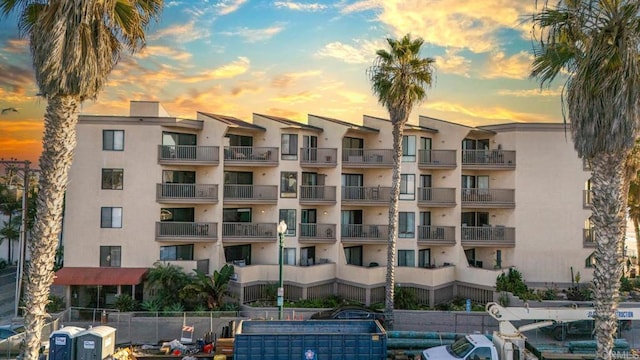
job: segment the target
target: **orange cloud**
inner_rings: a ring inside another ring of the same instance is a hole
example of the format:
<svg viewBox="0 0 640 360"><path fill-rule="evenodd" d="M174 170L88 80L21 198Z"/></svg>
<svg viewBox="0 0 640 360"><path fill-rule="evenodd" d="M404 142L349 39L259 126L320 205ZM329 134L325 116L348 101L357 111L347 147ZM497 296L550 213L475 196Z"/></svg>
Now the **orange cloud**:
<svg viewBox="0 0 640 360"><path fill-rule="evenodd" d="M445 112L450 114L447 119L453 121L463 121L471 126L484 125L491 123L530 122L556 122L557 120L545 115L534 113L526 113L514 111L503 107L490 107L468 106L457 103L440 101L438 102L429 102L422 106L421 109L426 109Z"/></svg>
<svg viewBox="0 0 640 360"><path fill-rule="evenodd" d="M272 101L288 103L293 103L306 102L320 97L320 95L315 92L309 91L304 91L296 94L277 96L270 99Z"/></svg>
<svg viewBox="0 0 640 360"><path fill-rule="evenodd" d="M316 77L322 74L322 72L318 70L311 70L311 71L291 73L281 74L275 76L271 81L271 85L276 88L285 88L295 84L296 81L302 78L311 77Z"/></svg>
<svg viewBox="0 0 640 360"><path fill-rule="evenodd" d="M533 60L533 55L523 51L511 56L506 56L504 52L495 52L491 54L484 69L479 74L481 78L493 79L497 78L524 79L528 78L530 71L530 67Z"/></svg>

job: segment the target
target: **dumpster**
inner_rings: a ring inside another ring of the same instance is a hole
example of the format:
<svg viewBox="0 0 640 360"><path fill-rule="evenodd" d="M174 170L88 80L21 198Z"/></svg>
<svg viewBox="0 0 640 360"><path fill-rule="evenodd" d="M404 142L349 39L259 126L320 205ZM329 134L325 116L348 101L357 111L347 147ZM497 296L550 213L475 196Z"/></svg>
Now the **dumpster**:
<svg viewBox="0 0 640 360"><path fill-rule="evenodd" d="M49 339L49 352L48 359L53 360L75 360L76 342L76 336L86 329L73 326L67 326L51 333Z"/></svg>
<svg viewBox="0 0 640 360"><path fill-rule="evenodd" d="M374 320L326 320L282 321L244 320L239 323L234 334L233 355L233 360L246 360L261 359L284 360L317 359L346 360L356 359L363 360L387 360L387 338L385 330Z"/></svg>
<svg viewBox="0 0 640 360"><path fill-rule="evenodd" d="M108 326L101 325L84 330L76 335L76 360L101 360L114 354L115 350L116 334L116 329Z"/></svg>

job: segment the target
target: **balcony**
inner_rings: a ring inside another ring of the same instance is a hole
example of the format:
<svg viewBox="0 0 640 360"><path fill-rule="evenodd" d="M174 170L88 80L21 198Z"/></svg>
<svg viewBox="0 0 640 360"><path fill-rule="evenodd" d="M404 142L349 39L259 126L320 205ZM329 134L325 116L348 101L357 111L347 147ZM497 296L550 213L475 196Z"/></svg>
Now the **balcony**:
<svg viewBox="0 0 640 360"><path fill-rule="evenodd" d="M515 208L515 189L495 189L463 188L461 193L462 203L462 207L473 208Z"/></svg>
<svg viewBox="0 0 640 360"><path fill-rule="evenodd" d="M591 209L592 207L592 194L591 190L583 190L583 208L586 209Z"/></svg>
<svg viewBox="0 0 640 360"><path fill-rule="evenodd" d="M594 232L592 228L585 228L587 229L583 229L583 247L586 248L595 248L596 246L595 238L594 236Z"/></svg>
<svg viewBox="0 0 640 360"><path fill-rule="evenodd" d="M300 151L301 156L300 159L300 167L312 167L316 168L323 167L337 167L337 148L301 148Z"/></svg>
<svg viewBox="0 0 640 360"><path fill-rule="evenodd" d="M418 169L452 169L457 167L456 159L456 150L431 150L423 149L419 150L418 157Z"/></svg>
<svg viewBox="0 0 640 360"><path fill-rule="evenodd" d="M515 247L515 228L511 227L497 226L461 226L461 242L463 246L484 247Z"/></svg>
<svg viewBox="0 0 640 360"><path fill-rule="evenodd" d="M215 242L217 239L217 223L207 222L156 222L156 241L163 242Z"/></svg>
<svg viewBox="0 0 640 360"><path fill-rule="evenodd" d="M342 149L342 166L345 167L368 168L393 168L393 149Z"/></svg>
<svg viewBox="0 0 640 360"><path fill-rule="evenodd" d="M418 226L418 245L439 246L448 246L455 245L455 227L451 226Z"/></svg>
<svg viewBox="0 0 640 360"><path fill-rule="evenodd" d="M417 202L418 206L435 207L455 207L456 203L455 188L429 188L419 187L418 190L418 197Z"/></svg>
<svg viewBox="0 0 640 360"><path fill-rule="evenodd" d="M341 239L343 243L362 244L374 244L387 243L389 236L388 232L389 226L387 225L375 225L353 224L341 224Z"/></svg>
<svg viewBox="0 0 640 360"><path fill-rule="evenodd" d="M455 266L451 265L447 265L445 266L440 266L428 268L396 266L395 270L396 274L396 283L409 284L413 284L430 287L435 287L454 282L456 278Z"/></svg>
<svg viewBox="0 0 640 360"><path fill-rule="evenodd" d="M278 196L278 187L275 185L255 185L233 184L224 185L224 204L277 204Z"/></svg>
<svg viewBox="0 0 640 360"><path fill-rule="evenodd" d="M241 222L237 223L229 222L223 222L222 233L223 242L228 243L266 242L273 242L277 241L277 223L255 223Z"/></svg>
<svg viewBox="0 0 640 360"><path fill-rule="evenodd" d="M346 282L350 282L356 284L361 287L364 286L372 286L386 283L385 282L386 270L386 266L369 267L353 265L347 265L339 267L337 277Z"/></svg>
<svg viewBox="0 0 640 360"><path fill-rule="evenodd" d="M162 165L219 165L219 146L205 146L183 145L158 145L158 163Z"/></svg>
<svg viewBox="0 0 640 360"><path fill-rule="evenodd" d="M164 183L156 185L156 201L160 203L178 203L193 204L197 203L208 204L216 204L218 201L218 186L215 184L187 184Z"/></svg>
<svg viewBox="0 0 640 360"><path fill-rule="evenodd" d="M185 273L191 273L195 269L205 274L209 274L209 259L203 259L201 260L157 260L161 263L167 265L171 265L176 266L182 268Z"/></svg>
<svg viewBox="0 0 640 360"><path fill-rule="evenodd" d="M336 243L336 225L334 224L301 223L299 224L300 228L299 238L298 242L303 243Z"/></svg>
<svg viewBox="0 0 640 360"><path fill-rule="evenodd" d="M320 263L320 259L315 259L318 260L317 265L309 266L298 266L285 264L283 267L283 281L288 282L305 285L312 284L323 281L334 280L336 277L336 263L324 262ZM277 264L254 264L243 266L234 266L234 270L237 277L235 281L241 284L261 283L266 282L277 282L279 278L279 265ZM277 263L277 256L275 260Z"/></svg>
<svg viewBox="0 0 640 360"><path fill-rule="evenodd" d="M299 203L302 205L332 205L336 204L336 186L321 186L301 185L299 197L300 195Z"/></svg>
<svg viewBox="0 0 640 360"><path fill-rule="evenodd" d="M231 166L277 166L279 158L279 149L276 147L263 147L241 146L229 146L224 148L224 164Z"/></svg>
<svg viewBox="0 0 640 360"><path fill-rule="evenodd" d="M509 151L498 149L493 150L462 150L462 168L471 170L475 169L480 170L510 170L515 169L516 153L515 151Z"/></svg>
<svg viewBox="0 0 640 360"><path fill-rule="evenodd" d="M374 187L348 186L342 188L342 203L346 205L373 206L388 205L390 201L390 195L391 187L382 187L378 186Z"/></svg>

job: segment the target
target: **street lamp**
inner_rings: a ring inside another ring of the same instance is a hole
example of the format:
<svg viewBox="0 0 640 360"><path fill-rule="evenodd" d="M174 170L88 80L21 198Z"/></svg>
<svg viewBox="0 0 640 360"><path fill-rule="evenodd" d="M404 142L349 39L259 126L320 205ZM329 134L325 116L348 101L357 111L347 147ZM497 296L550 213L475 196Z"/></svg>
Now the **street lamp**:
<svg viewBox="0 0 640 360"><path fill-rule="evenodd" d="M284 295L283 278L283 262L284 240L284 236L287 229L287 225L285 221L281 220L277 226L277 230L279 238L279 286L277 292L277 303L279 312L278 315L278 319L282 321L283 315L283 299Z"/></svg>

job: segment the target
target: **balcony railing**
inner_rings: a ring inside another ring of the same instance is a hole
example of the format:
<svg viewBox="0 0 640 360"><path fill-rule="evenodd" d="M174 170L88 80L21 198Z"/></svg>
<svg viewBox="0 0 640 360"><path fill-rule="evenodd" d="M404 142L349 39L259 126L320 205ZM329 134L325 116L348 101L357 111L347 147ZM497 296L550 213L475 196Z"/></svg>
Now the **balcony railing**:
<svg viewBox="0 0 640 360"><path fill-rule="evenodd" d="M465 207L476 207L499 208L511 208L515 207L515 189L495 189L473 188L463 188L461 192L462 206Z"/></svg>
<svg viewBox="0 0 640 360"><path fill-rule="evenodd" d="M592 194L591 190L583 190L583 208L588 209L592 207Z"/></svg>
<svg viewBox="0 0 640 360"><path fill-rule="evenodd" d="M418 162L418 166L420 169L439 168L455 168L457 164L456 163L456 150L434 150L420 149L418 155L419 155Z"/></svg>
<svg viewBox="0 0 640 360"><path fill-rule="evenodd" d="M205 242L216 241L217 237L217 223L207 222L156 222L156 241L174 241Z"/></svg>
<svg viewBox="0 0 640 360"><path fill-rule="evenodd" d="M375 225L353 224L341 224L341 238L343 242L360 243L382 243L388 240L388 225Z"/></svg>
<svg viewBox="0 0 640 360"><path fill-rule="evenodd" d="M424 226L420 225L422 226L418 226L418 245L455 245L455 227L451 226Z"/></svg>
<svg viewBox="0 0 640 360"><path fill-rule="evenodd" d="M325 167L333 167L337 166L337 148L301 148L300 151L301 156L300 159L300 166Z"/></svg>
<svg viewBox="0 0 640 360"><path fill-rule="evenodd" d="M224 185L224 203L262 203L273 204L277 203L278 195L278 187L275 185L255 185L233 184Z"/></svg>
<svg viewBox="0 0 640 360"><path fill-rule="evenodd" d="M206 146L184 145L158 145L158 164L189 164L196 165L200 164L205 165L215 165L219 164L219 146Z"/></svg>
<svg viewBox="0 0 640 360"><path fill-rule="evenodd" d="M218 203L218 186L215 184L191 184L164 183L156 185L156 201L164 203Z"/></svg>
<svg viewBox="0 0 640 360"><path fill-rule="evenodd" d="M485 246L504 246L511 247L515 246L515 228L511 227L497 226L461 226L461 241L463 246L476 246L480 247Z"/></svg>
<svg viewBox="0 0 640 360"><path fill-rule="evenodd" d="M242 146L228 146L224 148L224 160L226 165L249 166L274 166L278 165L279 153L279 149L276 147L264 147Z"/></svg>
<svg viewBox="0 0 640 360"><path fill-rule="evenodd" d="M373 205L388 204L390 200L390 195L391 187L382 187L378 186L374 187L347 186L342 188L342 199L343 203L353 203L361 205Z"/></svg>
<svg viewBox="0 0 640 360"><path fill-rule="evenodd" d="M492 150L462 150L462 163L464 168L471 169L475 168L480 169L511 169L515 168L516 152L498 149Z"/></svg>
<svg viewBox="0 0 640 360"><path fill-rule="evenodd" d="M268 223L228 222L224 222L222 226L222 236L224 242L249 242L253 241L266 242L275 242L277 239L277 223Z"/></svg>
<svg viewBox="0 0 640 360"><path fill-rule="evenodd" d="M334 224L300 223L299 242L314 243L318 243L325 242L332 243L336 241L336 225Z"/></svg>
<svg viewBox="0 0 640 360"><path fill-rule="evenodd" d="M591 248L592 247L596 247L596 241L595 243L594 233L593 229L589 228L585 228L587 229L583 229L583 247L587 247Z"/></svg>
<svg viewBox="0 0 640 360"><path fill-rule="evenodd" d="M429 188L420 187L418 190L418 206L441 207L454 207L456 204L456 193L455 188Z"/></svg>
<svg viewBox="0 0 640 360"><path fill-rule="evenodd" d="M369 168L376 167L382 167L387 168L393 166L393 149L342 149L342 165L349 167L365 167Z"/></svg>
<svg viewBox="0 0 640 360"><path fill-rule="evenodd" d="M301 185L300 188L300 204L308 205L319 204L336 204L336 186L321 186Z"/></svg>

